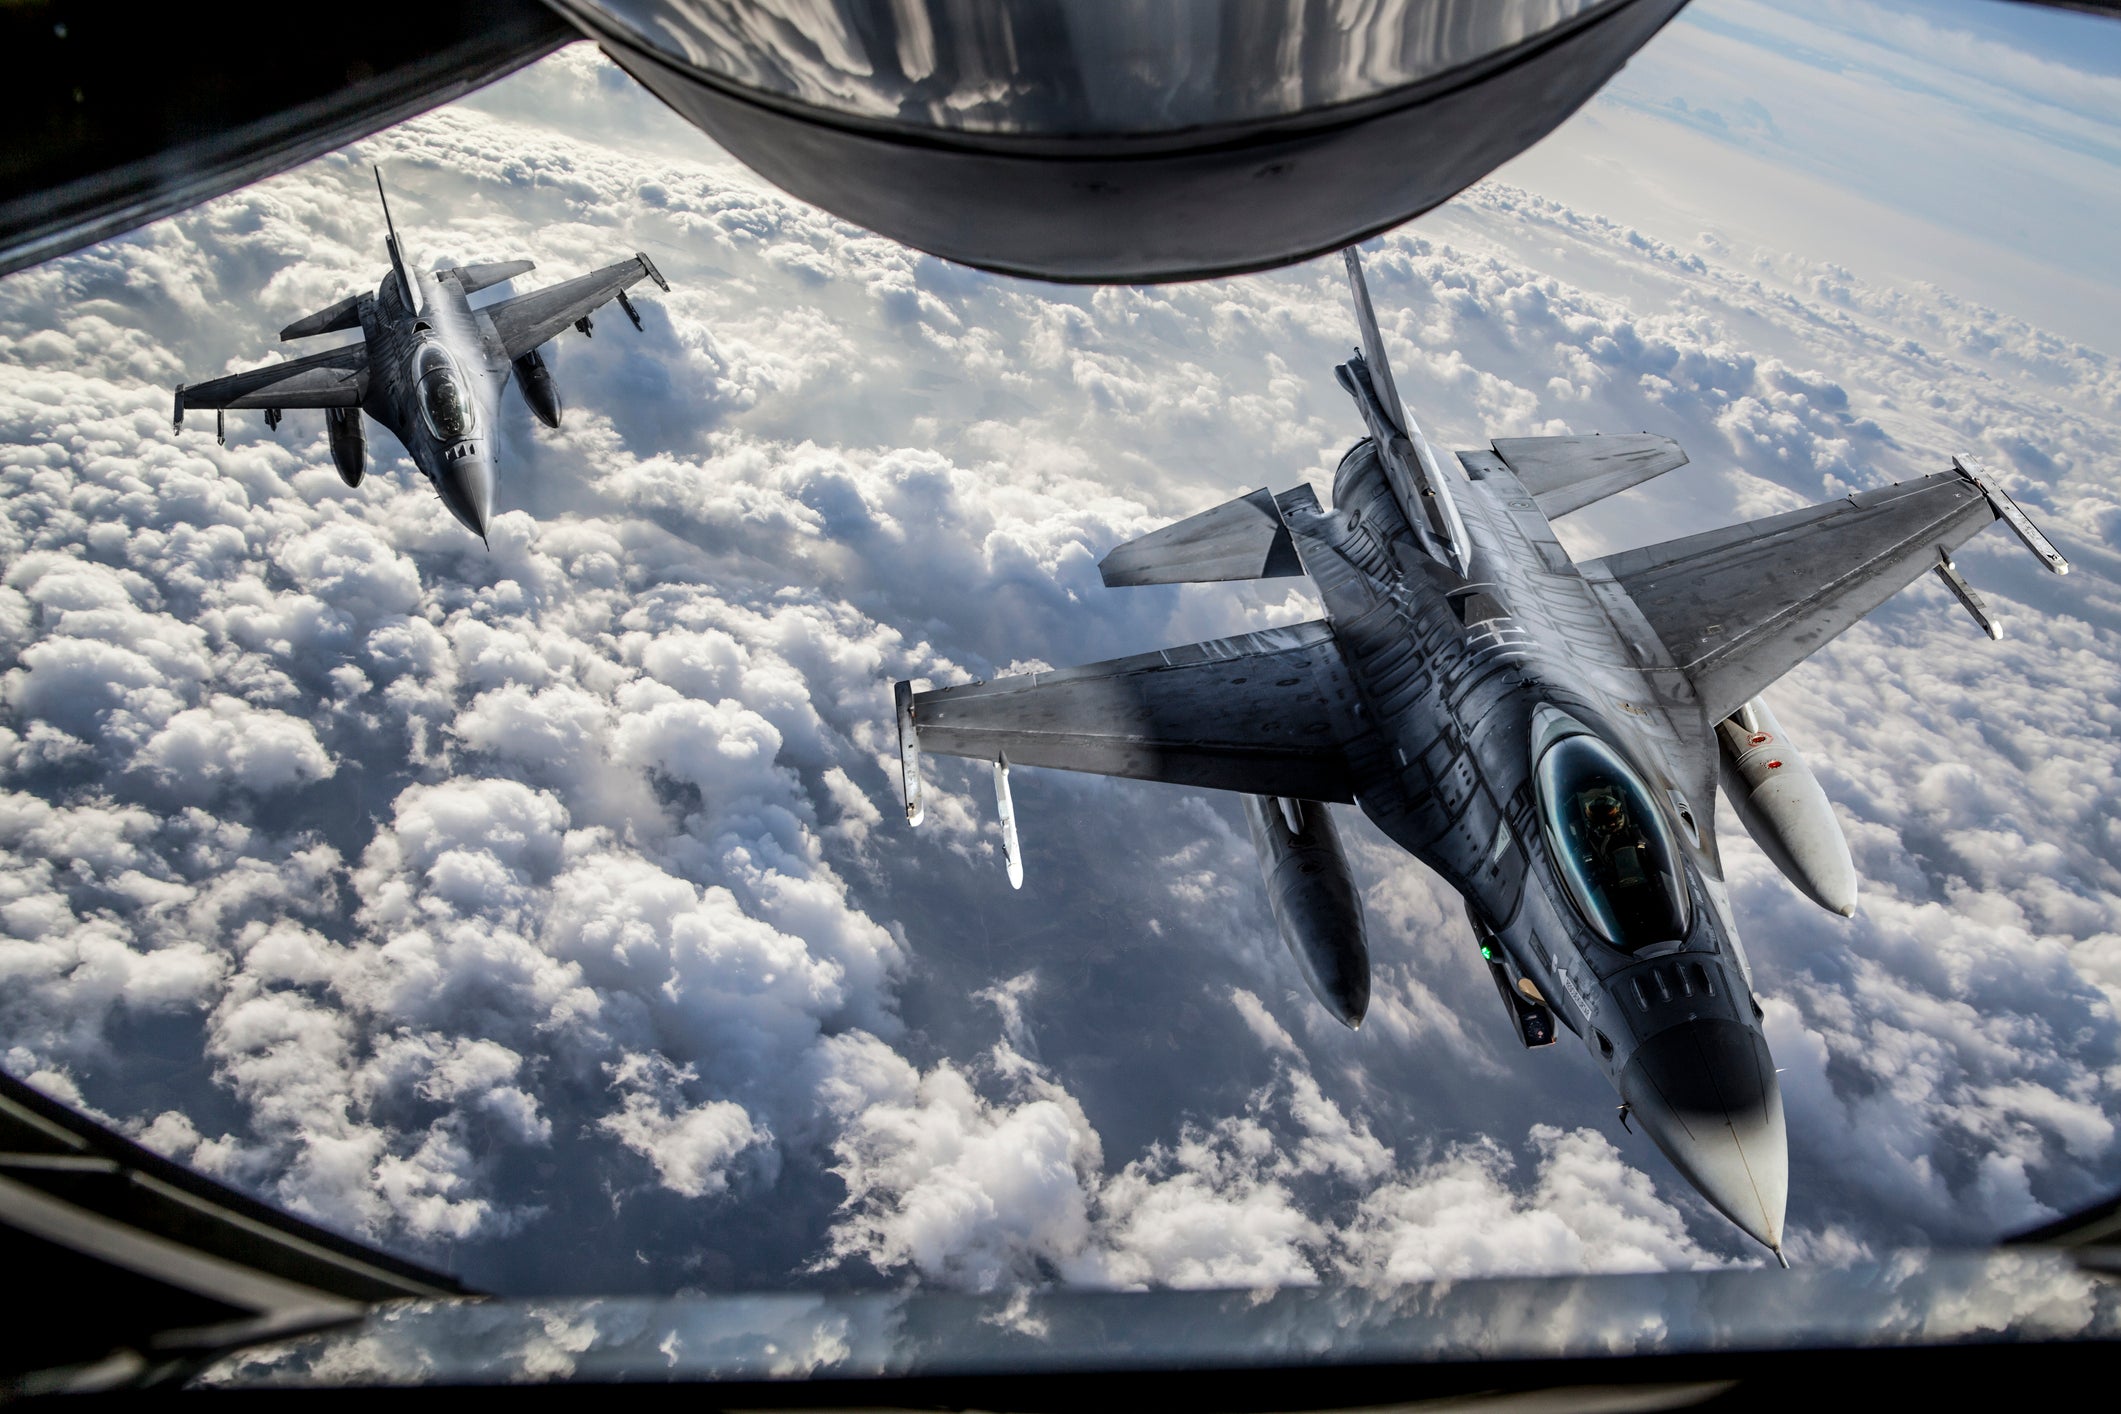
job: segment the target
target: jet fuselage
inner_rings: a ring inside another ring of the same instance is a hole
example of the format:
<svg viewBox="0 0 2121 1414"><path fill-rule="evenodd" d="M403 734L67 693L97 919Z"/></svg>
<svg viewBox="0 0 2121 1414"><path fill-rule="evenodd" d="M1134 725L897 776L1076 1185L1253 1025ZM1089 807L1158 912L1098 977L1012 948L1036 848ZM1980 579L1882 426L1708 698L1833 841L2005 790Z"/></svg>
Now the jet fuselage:
<svg viewBox="0 0 2121 1414"><path fill-rule="evenodd" d="M375 295L360 302L361 326L369 348L371 376L361 410L392 432L457 520L484 539L494 505L495 473L491 438L498 399L510 366L490 349L463 289L451 275L411 274L425 289L419 312L409 307L395 271L385 275Z"/></svg>
<svg viewBox="0 0 2121 1414"><path fill-rule="evenodd" d="M1423 552L1390 491L1372 441L1361 442L1341 462L1331 511L1284 511L1361 701L1346 744L1359 806L1376 825L1463 895L1477 932L1583 1042L1633 1114L1684 1174L1744 1230L1779 1251L1787 1186L1780 1094L1724 891L1712 830L1713 783L1692 779L1671 713L1701 710L1667 686L1563 548L1531 495L1502 464L1470 466L1457 498L1470 550L1467 575ZM1685 891L1666 928L1636 926L1609 942L1596 923L1596 850L1536 770L1544 752L1577 735L1602 743L1638 787L1627 796L1638 826L1665 844L1674 886Z"/></svg>
<svg viewBox="0 0 2121 1414"><path fill-rule="evenodd" d="M1309 577L1323 602L1323 619L1084 664L924 690L905 679L892 685L908 823L923 819L922 751L993 763L1010 882L1023 880L1007 778L1011 766L1055 768L1240 793L1277 927L1313 994L1344 1025L1359 1028L1369 1002L1369 948L1356 885L1328 805L1349 802L1458 892L1521 1043L1535 1048L1573 1030L1637 1124L1715 1207L1781 1257L1789 1167L1781 1097L1749 969L1734 927L1713 828L1719 779L1741 822L1804 895L1843 918L1855 912L1857 875L1830 803L1758 694L1916 578L1934 570L1992 639L1997 627L1949 554L1984 527L2002 521L2055 574L2069 565L1975 458L1954 456L1952 470L1576 564L1550 521L1686 464L1677 443L1653 433L1511 437L1448 458L1429 443L1398 395L1358 255L1344 252L1362 347L1335 371L1370 432L1341 461L1329 510L1306 484L1275 495L1264 487L1122 543L1098 563L1107 587Z"/></svg>

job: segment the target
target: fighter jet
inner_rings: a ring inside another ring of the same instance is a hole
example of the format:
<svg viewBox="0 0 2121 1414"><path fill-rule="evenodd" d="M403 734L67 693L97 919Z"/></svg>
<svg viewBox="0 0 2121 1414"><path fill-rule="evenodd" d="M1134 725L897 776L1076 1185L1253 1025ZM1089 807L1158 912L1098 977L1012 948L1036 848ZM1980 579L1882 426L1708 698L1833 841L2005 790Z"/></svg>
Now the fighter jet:
<svg viewBox="0 0 2121 1414"><path fill-rule="evenodd" d="M1577 563L1554 535L1553 520L1686 463L1676 443L1655 434L1510 438L1448 458L1434 451L1395 389L1356 252L1344 253L1363 347L1336 370L1369 432L1339 462L1328 510L1309 487L1255 492L1115 548L1100 564L1107 586L1309 576L1326 612L1320 620L1078 667L924 691L897 682L895 701L908 820L922 819L921 751L992 762L1010 881L1023 877L1008 776L1011 766L1047 767L1240 792L1278 927L1311 990L1346 1026L1358 1027L1370 998L1369 955L1361 906L1330 807L1350 803L1460 895L1512 1032L1525 1047L1549 1046L1566 1027L1619 1092L1621 1122L1647 1135L1712 1204L1782 1259L1787 1186L1786 1122L1753 978L1732 914L1716 837L1716 790L1797 888L1837 915L1854 913L1858 880L1827 798L1760 694L1922 573L1934 570L1991 637L2001 630L1950 559L1951 550L1999 518L2055 573L2068 565L1978 461L1961 455L1936 474L1756 521Z"/></svg>
<svg viewBox="0 0 2121 1414"><path fill-rule="evenodd" d="M646 253L554 286L473 309L469 295L534 270L534 261L519 260L417 271L392 225L379 169L376 174L391 267L374 294L356 293L281 330L283 342L358 328L362 342L197 384L177 384L173 425L181 431L186 409L215 409L217 439L225 442L225 409L263 408L268 427L277 428L289 407L325 410L331 453L340 477L350 487L360 486L367 466L363 412L394 434L455 517L484 541L494 509L495 479L493 432L498 398L512 371L531 412L549 428L560 426L562 401L539 347L571 325L587 337L593 334L592 313L614 298L638 330L643 321L625 290L646 278L667 292L669 285Z"/></svg>

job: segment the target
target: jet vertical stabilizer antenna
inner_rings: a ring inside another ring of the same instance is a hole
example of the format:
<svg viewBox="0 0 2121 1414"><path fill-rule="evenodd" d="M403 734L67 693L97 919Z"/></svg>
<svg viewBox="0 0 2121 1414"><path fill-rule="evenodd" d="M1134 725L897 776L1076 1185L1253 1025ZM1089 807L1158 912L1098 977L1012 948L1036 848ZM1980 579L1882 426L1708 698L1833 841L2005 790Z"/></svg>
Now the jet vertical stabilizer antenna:
<svg viewBox="0 0 2121 1414"><path fill-rule="evenodd" d="M1012 797L1008 777L1006 756L997 758L993 768L994 780L1006 871L1013 889L1021 889L1023 880L1023 867Z"/></svg>

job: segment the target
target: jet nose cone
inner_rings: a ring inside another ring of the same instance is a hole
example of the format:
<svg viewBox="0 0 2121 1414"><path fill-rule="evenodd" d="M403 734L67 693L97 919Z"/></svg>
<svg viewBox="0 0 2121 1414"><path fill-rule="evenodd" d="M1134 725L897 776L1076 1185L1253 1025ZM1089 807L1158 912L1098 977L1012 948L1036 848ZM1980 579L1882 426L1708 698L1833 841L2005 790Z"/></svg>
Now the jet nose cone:
<svg viewBox="0 0 2121 1414"><path fill-rule="evenodd" d="M472 441L455 444L445 452L442 474L438 479L438 488L445 503L456 517L483 540L487 534L494 499L495 477L491 462L480 443Z"/></svg>
<svg viewBox="0 0 2121 1414"><path fill-rule="evenodd" d="M1630 1059L1620 1078L1620 1091L1633 1116L1679 1170L1705 1197L1744 1231L1780 1255L1787 1196L1787 1146L1783 1110L1772 1058L1763 1036L1741 1023L1718 1018L1688 1021L1648 1039Z"/></svg>

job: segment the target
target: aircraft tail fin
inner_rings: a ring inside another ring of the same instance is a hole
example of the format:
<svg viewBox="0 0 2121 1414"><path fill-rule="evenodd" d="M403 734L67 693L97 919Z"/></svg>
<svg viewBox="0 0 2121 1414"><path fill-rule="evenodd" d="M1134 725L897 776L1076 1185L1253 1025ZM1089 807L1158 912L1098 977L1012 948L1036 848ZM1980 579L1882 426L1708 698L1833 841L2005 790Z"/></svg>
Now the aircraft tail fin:
<svg viewBox="0 0 2121 1414"><path fill-rule="evenodd" d="M1409 420L1390 370L1366 280L1356 247L1351 245L1343 249L1364 356L1372 387L1382 411L1391 419L1396 429L1405 432L1409 426Z"/></svg>
<svg viewBox="0 0 2121 1414"><path fill-rule="evenodd" d="M1337 370L1341 382L1355 400L1375 441L1388 484L1406 521L1428 553L1465 575L1472 573L1470 543L1452 493L1449 477L1415 420L1407 412L1392 376L1358 252L1352 245L1342 250L1364 349Z"/></svg>
<svg viewBox="0 0 2121 1414"><path fill-rule="evenodd" d="M1281 499L1262 489L1131 540L1113 549L1098 565L1106 587L1251 580L1301 575L1305 573L1278 504ZM1300 497L1315 509L1316 497L1306 485L1284 496Z"/></svg>
<svg viewBox="0 0 2121 1414"><path fill-rule="evenodd" d="M408 308L415 313L420 312L419 288L409 274L407 261L390 215L379 166L375 170L377 187L386 225L386 246Z"/></svg>

